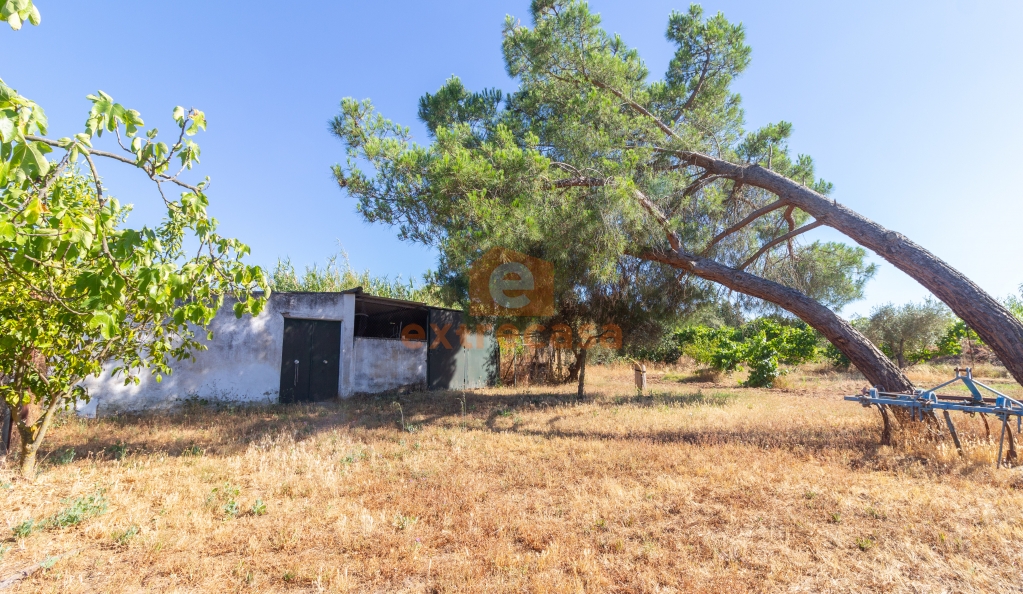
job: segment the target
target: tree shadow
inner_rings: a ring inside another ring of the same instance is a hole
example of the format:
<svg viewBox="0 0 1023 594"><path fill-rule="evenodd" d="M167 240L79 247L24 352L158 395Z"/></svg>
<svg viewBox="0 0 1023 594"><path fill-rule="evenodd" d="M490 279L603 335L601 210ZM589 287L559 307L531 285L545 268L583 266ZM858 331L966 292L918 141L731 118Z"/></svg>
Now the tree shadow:
<svg viewBox="0 0 1023 594"><path fill-rule="evenodd" d="M74 460L90 459L110 460L125 459L135 455L163 455L171 457L236 454L263 440L284 435L299 442L343 428L393 432L395 437L426 427L464 427L463 420L472 422L466 430L510 433L547 439L567 439L591 441L636 441L703 446L739 446L767 450L789 450L822 457L847 456L850 451L860 452L860 460L849 460L852 465L869 465L879 452L880 424L876 434L858 427L828 426L823 418L820 427L800 426L782 431L764 425L718 428L587 430L558 427L572 407L582 404L609 409L621 407L725 407L740 395L724 392L663 393L580 400L573 394L545 391L507 394L440 390L406 393L385 393L314 404L242 405L189 404L175 411L126 414L76 422L100 424L102 431L92 431L93 439L79 443L64 438L39 453L49 467L67 458L69 450L74 449ZM519 413L534 413L546 410L552 414L539 429L532 423L515 422ZM146 438L157 433L186 435L175 440ZM219 428L229 425L228 436ZM502 419L512 420L510 428ZM219 430L210 437L211 428Z"/></svg>

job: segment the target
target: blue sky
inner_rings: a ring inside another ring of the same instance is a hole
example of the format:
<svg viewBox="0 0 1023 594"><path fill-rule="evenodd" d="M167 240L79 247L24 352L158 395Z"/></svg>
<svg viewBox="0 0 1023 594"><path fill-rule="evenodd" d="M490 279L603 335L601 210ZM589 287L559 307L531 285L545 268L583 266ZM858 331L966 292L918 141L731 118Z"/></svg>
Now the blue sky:
<svg viewBox="0 0 1023 594"><path fill-rule="evenodd" d="M329 167L342 158L340 145L326 130L341 97L371 98L384 115L410 126L420 140L426 136L415 116L418 97L457 73L468 87L513 89L500 57L501 26L506 13L528 20L528 1L235 2L166 2L115 0L38 0L44 23L18 32L0 31L0 78L46 107L54 137L81 131L89 105L84 96L100 88L143 114L147 125L171 130L170 110L178 104L206 111L210 129L197 138L203 150L199 173L213 178L210 197L223 231L252 245L254 262L269 266L286 255L299 266L323 261L342 244L356 267L391 276L417 277L434 264L434 255L423 247L399 243L391 229L365 224L333 182ZM744 23L754 60L739 82L750 127L782 119L794 122L793 151L814 155L821 175L836 185L836 199L930 249L997 297L1005 296L1023 282L1022 189L1014 179L1023 158L1023 65L1023 3L933 0L926 2L704 2L704 9ZM689 6L681 2L595 0L590 5L603 16L605 26L639 49L653 73L664 72L673 48L662 37L669 12ZM921 299L927 292L884 261L864 300L846 308L844 314L867 313L874 304ZM110 162L102 169L112 194L135 205L135 222L158 216L157 197L137 172Z"/></svg>

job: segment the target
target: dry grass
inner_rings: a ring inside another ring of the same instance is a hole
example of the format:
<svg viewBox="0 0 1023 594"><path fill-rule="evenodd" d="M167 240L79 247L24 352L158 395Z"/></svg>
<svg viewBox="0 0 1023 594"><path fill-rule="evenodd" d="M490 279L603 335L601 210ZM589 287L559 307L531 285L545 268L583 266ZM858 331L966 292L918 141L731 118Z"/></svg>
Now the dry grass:
<svg viewBox="0 0 1023 594"><path fill-rule="evenodd" d="M993 470L994 450L975 421L960 423L969 454L961 461L946 440L915 439L892 448L878 447L879 415L839 398L861 386L862 380L820 368L784 375L785 390L737 389L734 376L701 383L667 368L651 371L649 395L636 395L629 367L589 369L593 397L582 404L571 397L572 388L481 391L461 394L429 393L401 397L405 430L390 397L358 399L339 404L223 410L193 409L169 416L68 421L54 432L41 475L33 485L13 479L9 468L0 474L0 579L30 563L81 548L13 588L15 592L174 591L516 591L741 592L749 591L970 592L1022 591L1023 483L1019 470ZM107 511L65 527L50 526L17 539L11 531L25 520L53 518L80 497L102 494Z"/></svg>

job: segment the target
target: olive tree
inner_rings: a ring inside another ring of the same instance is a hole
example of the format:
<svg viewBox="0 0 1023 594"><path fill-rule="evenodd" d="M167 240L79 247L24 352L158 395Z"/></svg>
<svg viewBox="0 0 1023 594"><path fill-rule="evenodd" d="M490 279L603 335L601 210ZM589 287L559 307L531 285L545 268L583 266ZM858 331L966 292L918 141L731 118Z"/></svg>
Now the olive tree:
<svg viewBox="0 0 1023 594"><path fill-rule="evenodd" d="M952 322L953 316L943 304L932 300L926 300L921 303L908 303L901 306L896 306L890 303L875 307L868 316L856 321L856 325L860 327L866 336L896 360L900 368L905 368L922 351L936 346Z"/></svg>

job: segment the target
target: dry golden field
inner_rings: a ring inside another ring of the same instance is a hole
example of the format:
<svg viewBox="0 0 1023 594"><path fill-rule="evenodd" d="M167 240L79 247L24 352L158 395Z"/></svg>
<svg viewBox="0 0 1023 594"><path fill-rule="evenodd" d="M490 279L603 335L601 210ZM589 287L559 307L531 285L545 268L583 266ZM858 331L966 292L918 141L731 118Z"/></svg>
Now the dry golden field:
<svg viewBox="0 0 1023 594"><path fill-rule="evenodd" d="M572 388L502 388L466 393L421 393L396 397L360 398L341 403L220 410L195 407L170 415L92 420L67 419L53 434L36 483L20 481L10 466L0 470L0 580L43 561L46 567L11 586L11 592L535 591L540 592L1023 592L1023 477L1020 470L994 470L994 451L978 421L956 416L968 453L960 460L947 438L907 437L894 447L879 447L880 415L840 399L864 383L854 376L809 368L783 377L778 390L741 389L733 376L702 382L681 370L653 370L647 395L636 395L629 367L589 369L591 398L577 402ZM920 384L939 383L948 370L914 369ZM1020 388L1001 378L997 385L1019 395Z"/></svg>

